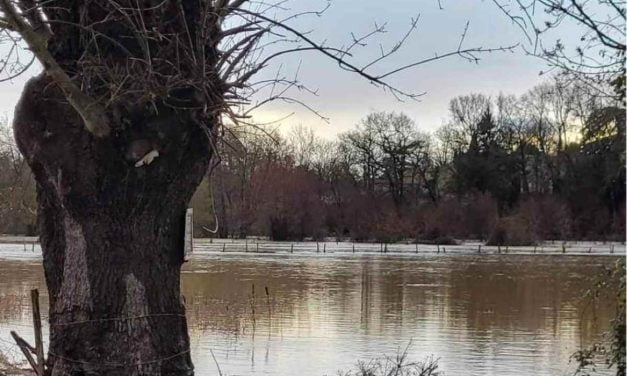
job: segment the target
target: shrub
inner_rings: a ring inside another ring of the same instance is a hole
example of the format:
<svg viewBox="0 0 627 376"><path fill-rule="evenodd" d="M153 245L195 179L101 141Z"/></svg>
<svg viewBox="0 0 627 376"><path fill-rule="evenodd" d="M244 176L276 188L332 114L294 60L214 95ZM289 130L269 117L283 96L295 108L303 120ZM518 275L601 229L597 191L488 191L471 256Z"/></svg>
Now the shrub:
<svg viewBox="0 0 627 376"><path fill-rule="evenodd" d="M368 361L358 361L356 369L346 372L338 372L338 376L438 376L443 374L439 370L438 359L434 359L432 355L421 361L411 361L407 360L410 343L403 352L399 351L395 357L386 356Z"/></svg>
<svg viewBox="0 0 627 376"><path fill-rule="evenodd" d="M428 232L417 235L416 239L416 243L421 244L428 244L451 245L455 245L459 243L453 238L449 235L441 233L439 228L431 228Z"/></svg>
<svg viewBox="0 0 627 376"><path fill-rule="evenodd" d="M568 207L564 201L557 197L552 195L545 196L527 197L520 205L518 211L519 215L527 220L531 227L536 239L541 240L555 240L568 239L571 232L572 222L572 216Z"/></svg>
<svg viewBox="0 0 627 376"><path fill-rule="evenodd" d="M498 221L488 240L487 245L520 246L532 245L536 244L536 238L531 223L525 218L521 216L503 217Z"/></svg>

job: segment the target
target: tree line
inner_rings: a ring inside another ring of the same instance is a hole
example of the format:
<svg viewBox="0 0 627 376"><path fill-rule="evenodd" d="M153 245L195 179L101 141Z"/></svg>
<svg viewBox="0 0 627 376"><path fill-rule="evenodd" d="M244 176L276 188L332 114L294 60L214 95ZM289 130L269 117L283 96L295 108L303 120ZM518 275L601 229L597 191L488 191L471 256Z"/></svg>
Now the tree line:
<svg viewBox="0 0 627 376"><path fill-rule="evenodd" d="M543 240L558 239L625 240L625 115L624 98L613 96L603 97L583 86L554 79L517 96L502 94L492 97L479 93L457 96L450 101L448 120L434 132L422 131L414 121L403 113L377 112L366 115L354 128L341 134L333 141L320 138L309 128L297 125L288 134L262 127L231 127L219 140L220 157L192 199L196 220L196 235L227 237L266 236L280 241L332 236L360 241L395 241L403 239L443 243L469 238L487 240L496 244L529 244ZM36 211L34 182L23 159L17 151L7 127L2 127L0 138L0 233L18 233L35 234Z"/></svg>
<svg viewBox="0 0 627 376"><path fill-rule="evenodd" d="M448 119L436 132L422 132L415 122L403 113L379 112L368 114L352 129L329 141L316 136L312 130L302 126L294 127L288 135L262 128L233 129L221 138L221 162L212 170L212 180L203 182L192 202L196 210L197 231L207 236L233 237L266 236L276 240L293 240L331 236L359 241L395 241L403 239L443 243L469 238L487 240L495 244L530 244L543 240L558 239L625 240L625 110L622 98L600 96L583 86L554 79L537 86L520 96L502 94L492 97L479 93L459 96L450 101Z"/></svg>

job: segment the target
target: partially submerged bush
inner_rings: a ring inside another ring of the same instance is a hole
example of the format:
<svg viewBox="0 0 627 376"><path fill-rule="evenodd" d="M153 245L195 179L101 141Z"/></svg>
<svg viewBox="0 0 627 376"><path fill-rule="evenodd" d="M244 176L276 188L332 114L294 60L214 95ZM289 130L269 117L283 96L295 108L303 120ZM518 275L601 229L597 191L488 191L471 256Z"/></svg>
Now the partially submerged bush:
<svg viewBox="0 0 627 376"><path fill-rule="evenodd" d="M530 222L524 218L519 216L515 216L511 217L506 217L499 220L488 240L487 245L510 246L526 246L536 244L536 237Z"/></svg>
<svg viewBox="0 0 627 376"><path fill-rule="evenodd" d="M411 344L410 342L402 353L399 351L395 357L390 357L386 356L368 361L358 361L356 369L345 372L339 371L337 376L438 376L443 374L439 371L438 360L430 356L423 360L414 362L407 360L408 350Z"/></svg>
<svg viewBox="0 0 627 376"><path fill-rule="evenodd" d="M445 233L438 227L429 229L426 233L418 234L416 238L416 243L421 244L428 244L451 245L457 245L458 243L453 237Z"/></svg>

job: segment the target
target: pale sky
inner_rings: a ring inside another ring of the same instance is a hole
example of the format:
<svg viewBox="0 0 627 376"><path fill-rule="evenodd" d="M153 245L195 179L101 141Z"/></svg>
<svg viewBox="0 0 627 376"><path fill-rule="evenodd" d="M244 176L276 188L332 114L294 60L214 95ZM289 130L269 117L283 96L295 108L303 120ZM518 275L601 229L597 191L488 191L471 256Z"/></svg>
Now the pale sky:
<svg viewBox="0 0 627 376"><path fill-rule="evenodd" d="M421 131L432 131L437 129L448 115L448 102L453 97L474 92L496 95L500 92L520 95L546 78L539 76L539 72L546 69L545 63L537 58L526 56L520 48L515 53L501 52L480 55L480 64L470 63L458 57L452 57L410 69L394 76L390 82L400 89L411 92L427 92L419 101L400 102L388 93L371 85L364 79L338 68L336 63L314 52L288 57L275 63L283 63L284 72L294 72L300 63L300 80L318 92L318 97L302 93L293 93L294 97L305 102L330 119L329 125L300 106L276 103L258 110L254 120L261 122L279 119L295 111L294 115L280 123L283 129L300 124L313 128L320 136L329 137L351 128L371 111L391 111L404 112L415 120ZM373 44L357 51L356 62L367 62L379 53L379 42L388 48L406 32L412 17L420 14L418 28L400 51L380 66L380 72L411 62L456 50L466 22L471 23L463 46L489 48L516 44L524 41L522 33L490 0L441 0L444 9L439 9L438 0L334 0L324 16L297 20L294 24L302 30L312 30L310 37L318 41L326 40L326 44L340 46L351 42L351 31L357 36L371 30L374 23L388 22L387 32ZM28 75L24 75L10 83L0 83L0 112L11 115ZM292 10L317 9L325 2L297 0L292 2ZM571 24L560 29L560 34L576 37L579 33ZM273 77L275 70L271 68L265 74ZM31 69L30 75L36 74L38 69Z"/></svg>

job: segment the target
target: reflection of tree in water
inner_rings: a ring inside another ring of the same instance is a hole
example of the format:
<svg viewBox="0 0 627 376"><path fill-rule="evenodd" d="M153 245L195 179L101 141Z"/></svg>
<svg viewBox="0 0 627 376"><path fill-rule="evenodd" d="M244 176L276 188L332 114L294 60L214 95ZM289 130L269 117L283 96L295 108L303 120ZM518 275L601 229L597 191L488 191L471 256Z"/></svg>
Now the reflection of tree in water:
<svg viewBox="0 0 627 376"><path fill-rule="evenodd" d="M199 262L187 267L188 272L182 273L182 292L185 297L190 329L194 334L208 330L238 335L252 334L253 329L280 331L283 317L294 317L295 306L300 305L307 297L299 293L309 291L307 278L302 266L295 265L279 270L283 264L254 260L238 262Z"/></svg>
<svg viewBox="0 0 627 376"><path fill-rule="evenodd" d="M587 342L593 341L606 326L611 316L611 309L605 303L587 307L595 312L595 320L583 316L585 303L582 297L591 284L591 276L611 262L612 258L561 258L558 263L551 256L529 257L496 257L490 262L469 262L451 266L449 275L450 281L449 300L452 306L450 319L455 320L454 326L471 328L479 334L495 340L513 338L518 333L522 335L550 335L555 338L566 336L572 339Z"/></svg>

